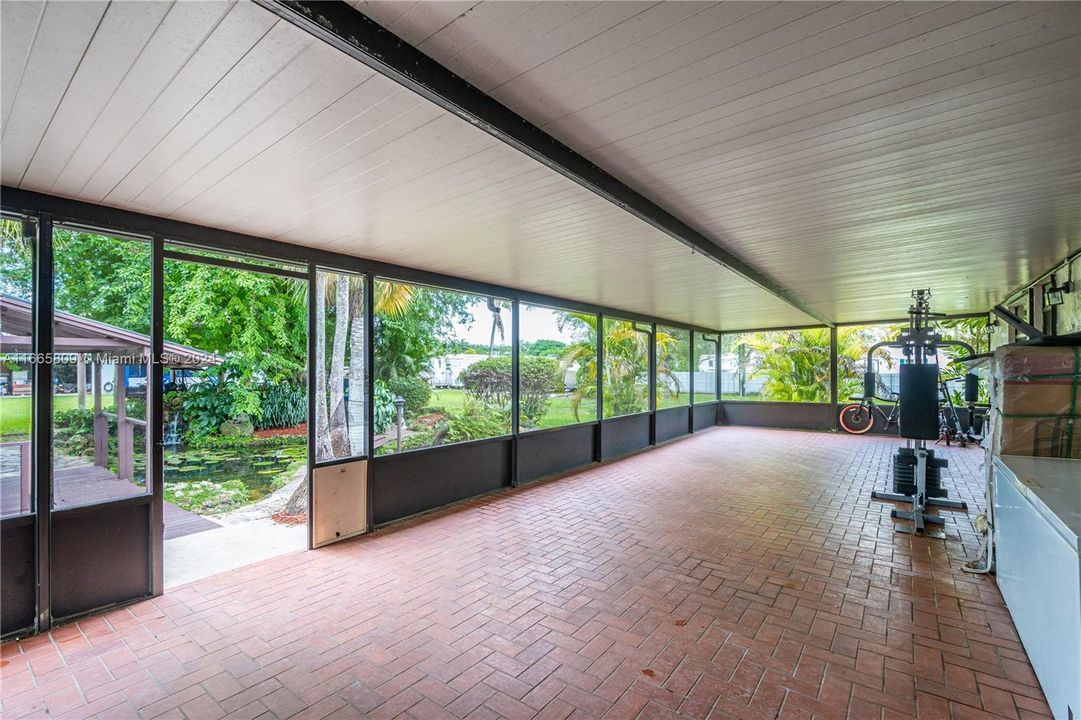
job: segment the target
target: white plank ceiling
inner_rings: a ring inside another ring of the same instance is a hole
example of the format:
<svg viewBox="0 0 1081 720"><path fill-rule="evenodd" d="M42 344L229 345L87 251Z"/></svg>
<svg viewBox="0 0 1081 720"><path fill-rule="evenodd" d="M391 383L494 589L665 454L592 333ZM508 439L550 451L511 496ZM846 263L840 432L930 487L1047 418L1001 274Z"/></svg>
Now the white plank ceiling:
<svg viewBox="0 0 1081 720"><path fill-rule="evenodd" d="M978 311L1081 245L1079 4L652 3L617 2L357 2L366 13L787 286L821 312L839 321L895 316L904 310L911 287L932 286L938 310ZM810 318L576 185L250 3L5 2L0 3L1 181L9 185L725 329L810 323Z"/></svg>

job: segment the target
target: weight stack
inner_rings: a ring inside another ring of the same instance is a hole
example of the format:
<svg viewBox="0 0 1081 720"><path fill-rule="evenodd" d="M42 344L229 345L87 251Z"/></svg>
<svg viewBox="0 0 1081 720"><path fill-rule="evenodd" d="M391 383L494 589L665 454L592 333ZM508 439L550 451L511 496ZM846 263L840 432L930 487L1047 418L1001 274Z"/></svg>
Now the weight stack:
<svg viewBox="0 0 1081 720"><path fill-rule="evenodd" d="M915 477L917 462L914 448L899 448L893 459L893 493L911 496L916 493ZM927 477L926 482L927 498L948 498L948 491L941 486L941 469L948 466L948 461L943 458L935 458L933 450L927 449Z"/></svg>

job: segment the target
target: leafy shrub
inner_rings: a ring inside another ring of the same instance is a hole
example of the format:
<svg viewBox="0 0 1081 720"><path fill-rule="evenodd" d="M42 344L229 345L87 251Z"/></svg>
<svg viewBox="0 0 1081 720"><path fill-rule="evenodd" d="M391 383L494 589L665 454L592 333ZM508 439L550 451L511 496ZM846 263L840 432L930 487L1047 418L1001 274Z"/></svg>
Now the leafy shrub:
<svg viewBox="0 0 1081 720"><path fill-rule="evenodd" d="M189 433L195 438L203 438L217 434L221 425L234 416L234 401L231 393L211 382L205 382L194 386L186 392L183 402L183 411Z"/></svg>
<svg viewBox="0 0 1081 720"><path fill-rule="evenodd" d="M163 403L163 409L164 413L167 418L181 411L183 406L184 392L175 390L166 392L162 395Z"/></svg>
<svg viewBox="0 0 1081 720"><path fill-rule="evenodd" d="M246 415L258 422L263 416L259 393L250 386L250 368L246 368L239 359L231 358L218 366L210 368L199 373L200 382L196 383L184 393L183 405L184 417L187 423L189 437L199 438L217 434L222 424L228 420Z"/></svg>
<svg viewBox="0 0 1081 720"><path fill-rule="evenodd" d="M377 379L374 384L374 434L381 434L387 431L395 421L395 415L394 396L383 381Z"/></svg>
<svg viewBox="0 0 1081 720"><path fill-rule="evenodd" d="M468 409L461 415L449 415L445 420L445 429L441 429L439 433L444 443L453 443L492 437L508 434L509 430L504 415L491 409Z"/></svg>
<svg viewBox="0 0 1081 720"><path fill-rule="evenodd" d="M413 376L402 376L388 380L386 386L392 396L392 413L393 411L393 398L400 395L405 401L404 408L405 412L412 415L418 412L426 405L432 394L430 385L423 379Z"/></svg>
<svg viewBox="0 0 1081 720"><path fill-rule="evenodd" d="M512 358L508 356L496 356L473 364L461 372L460 379L468 397L490 408L506 409L510 405L512 388ZM556 361L548 357L521 356L519 370L520 392L519 399L521 416L534 425L546 413L550 394L557 389L559 381L559 367Z"/></svg>
<svg viewBox="0 0 1081 720"><path fill-rule="evenodd" d="M404 451L425 448L437 444L437 432L434 428L429 430L420 431L403 438L402 445L402 450Z"/></svg>
<svg viewBox="0 0 1081 720"><path fill-rule="evenodd" d="M93 410L76 408L68 410L58 411L54 414L54 425L58 428L67 428L71 434L92 432L94 415Z"/></svg>
<svg viewBox="0 0 1081 720"><path fill-rule="evenodd" d="M459 377L468 397L490 407L506 408L510 404L512 388L512 358L508 356L496 356L479 361L462 370Z"/></svg>
<svg viewBox="0 0 1081 720"><path fill-rule="evenodd" d="M519 370L519 414L534 426L544 416L547 410L550 396L557 388L560 380L559 366L556 360L545 357L521 356Z"/></svg>
<svg viewBox="0 0 1081 720"><path fill-rule="evenodd" d="M263 416L255 422L256 429L284 428L293 427L307 420L308 404L307 389L306 385L286 383L267 384L258 390L259 398Z"/></svg>
<svg viewBox="0 0 1081 720"><path fill-rule="evenodd" d="M127 397L125 406L127 417L145 420L147 419L146 403L146 399L142 397Z"/></svg>
<svg viewBox="0 0 1081 720"><path fill-rule="evenodd" d="M402 451L414 450L442 445L505 435L510 432L506 414L492 408L471 407L461 414L450 414L429 427L417 430L404 437L402 441ZM396 452L396 440L392 439L376 451L377 456Z"/></svg>

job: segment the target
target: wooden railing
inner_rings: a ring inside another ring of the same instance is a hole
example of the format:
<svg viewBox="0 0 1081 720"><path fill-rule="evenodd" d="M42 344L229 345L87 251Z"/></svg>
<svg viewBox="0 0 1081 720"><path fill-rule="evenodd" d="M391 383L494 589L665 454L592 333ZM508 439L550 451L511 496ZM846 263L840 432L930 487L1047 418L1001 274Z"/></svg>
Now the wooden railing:
<svg viewBox="0 0 1081 720"><path fill-rule="evenodd" d="M31 463L31 441L19 441L17 442L0 443L0 448L11 447L18 447L19 451L20 465L19 475L20 479L20 514L30 512L31 508L32 488Z"/></svg>
<svg viewBox="0 0 1081 720"><path fill-rule="evenodd" d="M103 419L108 418L117 420L118 443L117 472L117 477L130 481L134 480L134 427L141 427L145 428L147 424L145 420L129 417L123 414L117 413L101 412ZM100 464L101 467L107 467L107 456L102 464L97 462L97 453L95 453L95 464Z"/></svg>

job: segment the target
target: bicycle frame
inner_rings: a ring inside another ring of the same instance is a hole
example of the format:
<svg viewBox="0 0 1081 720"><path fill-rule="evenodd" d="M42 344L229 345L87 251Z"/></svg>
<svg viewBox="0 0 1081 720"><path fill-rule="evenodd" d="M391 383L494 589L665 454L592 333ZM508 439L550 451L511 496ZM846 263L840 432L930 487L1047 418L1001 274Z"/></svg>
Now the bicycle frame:
<svg viewBox="0 0 1081 720"><path fill-rule="evenodd" d="M862 405L877 413L885 424L884 429L888 428L894 424L899 424L900 410L900 405L897 403L893 403L888 414L883 410L881 406L874 402L874 398L864 398L861 402Z"/></svg>

